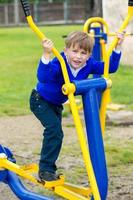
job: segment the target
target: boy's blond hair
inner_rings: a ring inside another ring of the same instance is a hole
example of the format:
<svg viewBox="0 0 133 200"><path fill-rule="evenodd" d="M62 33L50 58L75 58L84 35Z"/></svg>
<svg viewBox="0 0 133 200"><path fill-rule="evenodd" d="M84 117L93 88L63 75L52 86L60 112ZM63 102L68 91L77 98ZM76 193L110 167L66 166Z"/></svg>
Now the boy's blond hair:
<svg viewBox="0 0 133 200"><path fill-rule="evenodd" d="M75 32L71 32L67 37L65 41L66 47L66 48L70 48L72 46L74 47L77 43L81 49L85 49L84 50L89 52L90 53L91 53L94 45L94 39L87 34L87 33L80 31L73 31Z"/></svg>

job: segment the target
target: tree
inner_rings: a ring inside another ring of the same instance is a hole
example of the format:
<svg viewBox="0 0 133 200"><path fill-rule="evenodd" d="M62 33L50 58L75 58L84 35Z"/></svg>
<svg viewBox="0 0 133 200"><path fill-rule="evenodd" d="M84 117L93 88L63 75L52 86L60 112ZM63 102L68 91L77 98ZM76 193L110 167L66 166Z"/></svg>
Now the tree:
<svg viewBox="0 0 133 200"><path fill-rule="evenodd" d="M99 16L97 17L102 17L102 0L85 0L86 15L86 19L91 18L89 17Z"/></svg>

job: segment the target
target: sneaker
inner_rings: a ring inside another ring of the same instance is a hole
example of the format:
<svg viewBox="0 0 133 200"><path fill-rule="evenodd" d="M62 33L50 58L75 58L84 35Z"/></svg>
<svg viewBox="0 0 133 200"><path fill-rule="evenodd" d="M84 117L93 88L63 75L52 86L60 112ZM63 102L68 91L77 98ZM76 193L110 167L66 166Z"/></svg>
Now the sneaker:
<svg viewBox="0 0 133 200"><path fill-rule="evenodd" d="M42 172L39 172L38 174L40 181L39 179L40 182L51 181L55 181L59 179L59 175L55 174L57 173L53 173L46 171Z"/></svg>

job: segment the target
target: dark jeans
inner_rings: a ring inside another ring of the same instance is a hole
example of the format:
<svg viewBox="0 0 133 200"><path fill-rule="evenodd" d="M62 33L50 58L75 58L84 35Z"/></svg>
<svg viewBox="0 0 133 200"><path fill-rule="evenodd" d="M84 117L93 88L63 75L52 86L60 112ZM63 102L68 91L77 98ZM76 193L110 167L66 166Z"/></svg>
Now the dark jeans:
<svg viewBox="0 0 133 200"><path fill-rule="evenodd" d="M30 101L30 108L31 110L34 114L40 121L44 128L43 139L41 153L39 165L39 170L42 171L48 171L54 173L56 170L56 163L55 163L59 155L61 149L63 136L62 125L61 126L62 116L63 105L59 106L55 105L47 101L40 96L36 90L33 90L31 94Z"/></svg>

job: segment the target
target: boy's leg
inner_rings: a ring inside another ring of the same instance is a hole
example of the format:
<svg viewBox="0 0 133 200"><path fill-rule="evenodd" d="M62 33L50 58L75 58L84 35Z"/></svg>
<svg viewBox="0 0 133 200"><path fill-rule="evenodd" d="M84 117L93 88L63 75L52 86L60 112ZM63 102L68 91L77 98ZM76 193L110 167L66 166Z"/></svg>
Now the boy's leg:
<svg viewBox="0 0 133 200"><path fill-rule="evenodd" d="M31 110L40 121L45 128L44 133L44 137L42 146L40 162L39 165L40 171L47 171L53 173L55 173L56 169L56 167L55 163L57 159L61 148L63 136L63 133L61 124L62 106L54 106L53 104L49 103L41 98L37 98L33 95L31 95L30 102Z"/></svg>
<svg viewBox="0 0 133 200"><path fill-rule="evenodd" d="M42 145L41 154L40 164L40 169L41 171L45 169L45 170L53 173L55 172L57 168L55 163L59 155L61 148L62 144L63 134L61 123L61 121L54 109L50 106L50 110L49 108L46 112L47 118L45 122L44 136ZM60 112L62 112L61 110L60 108ZM61 116L61 113L60 114Z"/></svg>

